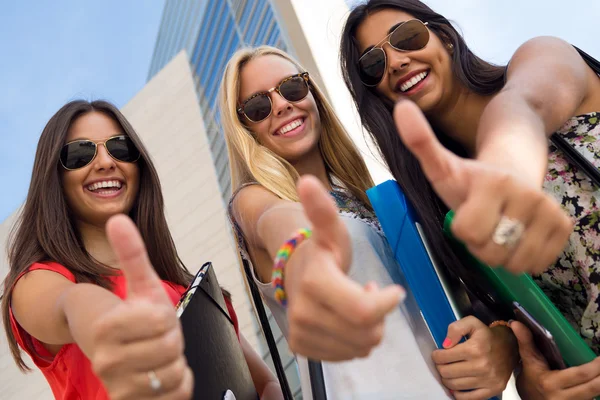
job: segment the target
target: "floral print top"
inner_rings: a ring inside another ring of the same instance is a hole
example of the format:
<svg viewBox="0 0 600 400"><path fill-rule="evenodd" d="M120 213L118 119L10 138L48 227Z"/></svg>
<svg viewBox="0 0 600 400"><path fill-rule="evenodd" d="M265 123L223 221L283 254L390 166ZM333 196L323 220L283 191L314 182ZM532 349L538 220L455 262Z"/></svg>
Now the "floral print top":
<svg viewBox="0 0 600 400"><path fill-rule="evenodd" d="M575 226L565 250L561 255L555 265L534 279L556 306L596 353L600 355L600 190L589 178L567 159L563 153L551 143L549 151L548 170L543 187L545 191L553 196L573 219ZM587 159L600 168L600 112L593 112L571 118L557 133L563 137Z"/></svg>
<svg viewBox="0 0 600 400"><path fill-rule="evenodd" d="M383 232L380 223L375 214L374 211L369 210L366 206L349 191L341 187L334 185L333 189L330 193L336 202L340 215L348 215L355 219L358 219L375 229L376 232L383 236Z"/></svg>

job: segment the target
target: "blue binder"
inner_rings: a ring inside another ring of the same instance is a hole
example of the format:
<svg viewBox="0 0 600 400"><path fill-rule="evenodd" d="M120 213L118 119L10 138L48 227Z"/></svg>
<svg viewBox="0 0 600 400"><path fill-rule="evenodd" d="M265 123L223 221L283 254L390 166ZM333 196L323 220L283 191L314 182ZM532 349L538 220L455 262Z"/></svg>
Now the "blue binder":
<svg viewBox="0 0 600 400"><path fill-rule="evenodd" d="M448 325L462 317L457 305L453 301L446 283L439 277L444 276L436 267L428 250L424 236L420 231L418 217L395 180L389 180L366 191L369 198L398 263L415 298L434 341L438 348L442 348L442 343L446 337ZM499 400L497 396L489 400Z"/></svg>
<svg viewBox="0 0 600 400"><path fill-rule="evenodd" d="M389 180L368 190L367 194L402 271L422 313L423 317L438 348L442 348L442 343L446 337L448 325L460 318L459 311L447 294L448 290L439 275L429 254L419 228L417 216L396 182Z"/></svg>

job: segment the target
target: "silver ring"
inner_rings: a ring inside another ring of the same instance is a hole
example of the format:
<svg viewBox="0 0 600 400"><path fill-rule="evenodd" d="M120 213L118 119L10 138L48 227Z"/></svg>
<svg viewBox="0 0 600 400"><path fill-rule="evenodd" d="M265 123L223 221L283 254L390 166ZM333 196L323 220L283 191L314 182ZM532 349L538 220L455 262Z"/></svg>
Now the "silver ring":
<svg viewBox="0 0 600 400"><path fill-rule="evenodd" d="M511 248L515 246L520 240L525 230L525 225L521 222L515 219L510 218L506 216L502 216L493 234L492 240L495 244L506 247Z"/></svg>
<svg viewBox="0 0 600 400"><path fill-rule="evenodd" d="M161 387L162 387L162 383L153 370L149 371L147 374L149 381L150 386L153 391L156 392L160 391Z"/></svg>

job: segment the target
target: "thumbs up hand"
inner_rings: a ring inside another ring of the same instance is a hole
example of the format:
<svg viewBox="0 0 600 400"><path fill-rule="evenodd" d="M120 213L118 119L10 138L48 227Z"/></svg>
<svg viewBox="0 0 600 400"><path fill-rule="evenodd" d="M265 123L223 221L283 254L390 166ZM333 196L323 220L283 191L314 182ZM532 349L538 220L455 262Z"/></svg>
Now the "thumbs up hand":
<svg viewBox="0 0 600 400"><path fill-rule="evenodd" d="M181 327L174 308L150 262L142 239L133 222L123 215L118 215L110 219L107 224L107 234L128 284L128 292L127 299L106 313L94 323L93 350L90 355L90 361L95 372L102 381L111 399L191 399L193 384L193 376L183 353L184 343Z"/></svg>
<svg viewBox="0 0 600 400"><path fill-rule="evenodd" d="M397 129L403 142L418 160L424 173L435 191L448 207L456 211L452 226L453 234L466 244L470 252L486 264L505 267L512 272L540 273L553 263L562 252L572 230L572 221L561 208L559 203L539 187L532 185L513 172L476 159L463 159L448 150L439 142L420 109L411 101L404 99L395 106L394 115ZM510 158L510 153L503 156Z"/></svg>
<svg viewBox="0 0 600 400"><path fill-rule="evenodd" d="M330 361L338 361L367 356L383 337L385 316L397 306L404 292L401 288L395 285L380 289L373 284L369 284L364 287L350 278L346 274L350 267L352 250L349 235L345 225L338 215L338 211L330 196L317 178L310 176L304 176L298 181L298 193L306 215L312 225L313 237L301 243L290 258L285 273L285 285L288 296L289 343L292 351L314 359Z"/></svg>

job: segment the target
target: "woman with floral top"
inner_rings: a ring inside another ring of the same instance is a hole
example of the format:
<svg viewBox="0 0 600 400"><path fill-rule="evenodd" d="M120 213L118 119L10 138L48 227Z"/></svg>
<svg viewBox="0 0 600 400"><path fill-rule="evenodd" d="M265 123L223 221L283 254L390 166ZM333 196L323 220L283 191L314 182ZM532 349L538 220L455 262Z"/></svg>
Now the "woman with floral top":
<svg viewBox="0 0 600 400"><path fill-rule="evenodd" d="M364 126L374 137L392 172L424 221L425 232L434 243L434 250L449 270L458 270L460 262L452 253L439 228L449 207L456 211L452 232L481 260L491 265L502 265L514 272L530 272L545 292L597 354L600 350L600 226L598 222L598 187L547 140L556 132L593 164L600 167L600 79L574 47L557 38L541 37L530 40L517 49L508 66L495 66L475 56L450 22L418 0L370 0L350 12L342 37L341 54L344 77L355 101ZM523 398L590 398L600 394L600 361L559 372L550 371L532 346L531 335L520 323L510 324L520 342L523 370L518 382ZM458 390L466 388L463 382L452 387Z"/></svg>

